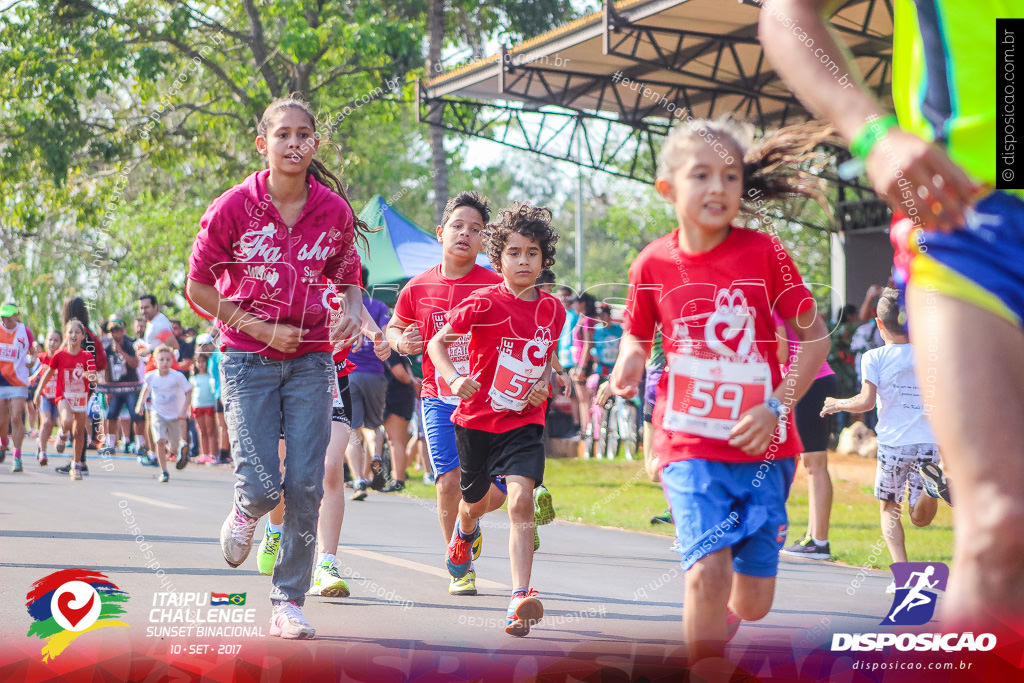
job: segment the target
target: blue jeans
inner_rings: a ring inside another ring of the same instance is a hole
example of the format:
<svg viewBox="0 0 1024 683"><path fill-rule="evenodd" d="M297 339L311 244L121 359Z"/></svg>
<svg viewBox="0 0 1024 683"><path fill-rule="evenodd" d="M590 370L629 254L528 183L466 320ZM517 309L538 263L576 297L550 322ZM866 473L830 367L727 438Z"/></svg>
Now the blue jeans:
<svg viewBox="0 0 1024 683"><path fill-rule="evenodd" d="M311 582L312 565L315 558L318 515L323 492L324 460L329 438L335 367L329 353L317 352L282 361L228 348L220 366L223 399L232 455L235 465L235 503L244 514L258 518L272 510L286 491L286 504L280 553L274 571L270 596L273 602L294 601L301 606ZM282 481L278 444L282 432L286 443L286 466Z"/></svg>

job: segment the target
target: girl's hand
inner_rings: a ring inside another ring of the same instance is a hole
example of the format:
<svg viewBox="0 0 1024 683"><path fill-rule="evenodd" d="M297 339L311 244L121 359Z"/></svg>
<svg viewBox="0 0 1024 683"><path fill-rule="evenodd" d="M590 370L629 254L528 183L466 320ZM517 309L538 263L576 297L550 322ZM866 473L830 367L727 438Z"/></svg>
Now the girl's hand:
<svg viewBox="0 0 1024 683"><path fill-rule="evenodd" d="M361 319L359 315L353 316L346 313L338 319L337 323L330 328L330 341L341 346L352 346L361 335Z"/></svg>
<svg viewBox="0 0 1024 683"><path fill-rule="evenodd" d="M462 399L469 398L479 390L481 385L478 381L466 376L459 376L450 386L452 393Z"/></svg>
<svg viewBox="0 0 1024 683"><path fill-rule="evenodd" d="M421 353L423 349L423 339L417 324L410 324L403 332L398 342L398 349L400 353L407 355L415 355Z"/></svg>
<svg viewBox="0 0 1024 683"><path fill-rule="evenodd" d="M824 402L823 407L820 413L821 418L822 417L842 411L838 406L838 399L831 397L827 397Z"/></svg>
<svg viewBox="0 0 1024 683"><path fill-rule="evenodd" d="M282 353L289 354L294 353L298 348L308 330L284 323L263 322L258 329L259 336L256 338L265 343L270 347Z"/></svg>
<svg viewBox="0 0 1024 683"><path fill-rule="evenodd" d="M585 382L586 378L584 374L584 368L580 366L574 366L570 371L570 377L575 381L581 383Z"/></svg>
<svg viewBox="0 0 1024 683"><path fill-rule="evenodd" d="M597 405L604 405L612 396L611 384L608 380L601 383L595 396L595 401Z"/></svg>
<svg viewBox="0 0 1024 683"><path fill-rule="evenodd" d="M85 376L88 381L93 384L97 384L99 381L99 374L94 371L85 372Z"/></svg>
<svg viewBox="0 0 1024 683"><path fill-rule="evenodd" d="M548 387L547 382L539 381L532 387L526 398L527 404L531 407L535 407L544 403L548 398Z"/></svg>
<svg viewBox="0 0 1024 683"><path fill-rule="evenodd" d="M776 417L768 407L762 404L755 406L742 414L730 433L729 445L739 448L744 452L751 455L759 455L767 450L778 423Z"/></svg>

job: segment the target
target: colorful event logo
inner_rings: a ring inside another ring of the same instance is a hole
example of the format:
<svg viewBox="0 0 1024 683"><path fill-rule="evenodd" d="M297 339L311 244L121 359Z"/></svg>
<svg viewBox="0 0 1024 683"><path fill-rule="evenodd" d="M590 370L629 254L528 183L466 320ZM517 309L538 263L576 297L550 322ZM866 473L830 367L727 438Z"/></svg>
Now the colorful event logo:
<svg viewBox="0 0 1024 683"><path fill-rule="evenodd" d="M41 651L44 663L58 656L80 635L103 627L116 626L128 627L128 624L115 618L124 613L128 595L107 579L105 575L96 571L76 568L58 571L35 582L27 597L26 607L29 614L34 620L28 631L27 636L36 636L46 641Z"/></svg>
<svg viewBox="0 0 1024 683"><path fill-rule="evenodd" d="M908 562L891 564L896 590L892 605L887 615L880 623L884 625L923 625L932 619L937 601L936 590L945 590L949 575L949 569L944 563Z"/></svg>

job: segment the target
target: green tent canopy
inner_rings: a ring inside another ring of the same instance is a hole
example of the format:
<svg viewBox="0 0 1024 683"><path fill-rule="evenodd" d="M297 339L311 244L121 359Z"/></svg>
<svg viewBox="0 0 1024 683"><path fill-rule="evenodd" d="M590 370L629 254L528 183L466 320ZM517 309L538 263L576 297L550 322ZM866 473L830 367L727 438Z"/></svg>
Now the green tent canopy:
<svg viewBox="0 0 1024 683"><path fill-rule="evenodd" d="M412 277L439 263L442 257L441 247L434 233L421 228L392 207L379 195L375 195L360 212L359 216L371 230L379 228L378 232L367 234L368 249L358 245L358 250L363 263L369 270L369 281L363 284L372 297L393 306L401 287ZM480 265L491 268L486 256L482 254L476 259Z"/></svg>

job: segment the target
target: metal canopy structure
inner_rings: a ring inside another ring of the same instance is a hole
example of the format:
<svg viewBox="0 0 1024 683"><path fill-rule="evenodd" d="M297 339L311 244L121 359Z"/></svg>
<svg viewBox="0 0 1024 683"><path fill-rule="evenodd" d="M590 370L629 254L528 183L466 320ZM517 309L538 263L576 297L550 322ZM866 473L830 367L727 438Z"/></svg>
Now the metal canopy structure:
<svg viewBox="0 0 1024 683"><path fill-rule="evenodd" d="M420 84L418 94L420 118L457 133L477 137L639 181L653 182L658 145L674 123L689 118L713 118L731 111L765 131L812 118L767 63L757 37L759 7L753 0L605 0L603 9L513 47ZM881 100L891 102L892 0L850 0L831 21L868 85ZM867 187L839 182L838 231L876 227L888 221L888 211ZM804 40L810 54L814 55L813 41ZM836 79L848 77L833 65ZM799 26L789 26L798 37L802 34Z"/></svg>

